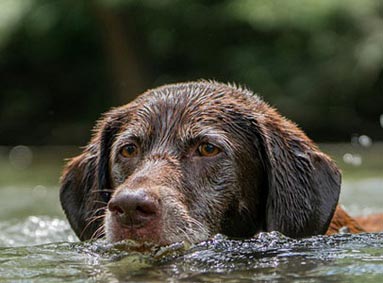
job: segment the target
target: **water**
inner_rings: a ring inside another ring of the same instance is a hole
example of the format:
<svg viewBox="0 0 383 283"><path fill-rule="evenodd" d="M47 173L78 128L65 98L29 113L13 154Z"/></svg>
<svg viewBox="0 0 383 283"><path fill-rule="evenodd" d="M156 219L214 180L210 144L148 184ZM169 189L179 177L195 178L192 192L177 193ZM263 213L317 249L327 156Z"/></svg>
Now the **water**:
<svg viewBox="0 0 383 283"><path fill-rule="evenodd" d="M253 239L244 241L230 240L221 235L217 235L212 239L190 247L182 242L168 247L150 249L145 252L134 251L129 243L113 245L100 241L89 243L74 243L66 242L14 248L0 248L0 281L32 280L36 282L222 282L246 282L270 280L276 282L294 281L299 282L329 282L333 281L356 282L380 282L383 278L383 234L338 235L329 237L319 236L299 241L288 238L276 232L262 233Z"/></svg>
<svg viewBox="0 0 383 283"><path fill-rule="evenodd" d="M147 247L143 249L130 242L116 244L112 245L102 240L80 243L72 232L61 210L58 200L58 184L44 182L41 176L48 172L49 178L57 180L61 165L54 167L50 161L48 168L32 172L24 171L18 167L14 176L11 169L2 164L0 159L0 172L6 172L7 177L1 176L0 191L0 282L265 282L383 282L383 233L351 235L317 236L301 240L290 239L278 233L262 233L253 239L244 241L229 239L222 235L216 235L213 239L193 245L186 243L176 243L167 247ZM343 183L341 202L352 215L358 215L376 212L383 212L382 202L383 196L383 175L353 177L348 175ZM34 150L34 161L39 158ZM374 165L375 171L381 167ZM39 162L39 168L45 163ZM52 176L52 172L56 172L57 176ZM35 174L37 179L32 178Z"/></svg>

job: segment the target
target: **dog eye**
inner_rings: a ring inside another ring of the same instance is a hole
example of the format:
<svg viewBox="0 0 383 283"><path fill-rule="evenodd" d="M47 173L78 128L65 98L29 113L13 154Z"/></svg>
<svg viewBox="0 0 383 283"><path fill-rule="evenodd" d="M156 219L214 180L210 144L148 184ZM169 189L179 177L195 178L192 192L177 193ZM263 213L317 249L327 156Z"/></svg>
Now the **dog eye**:
<svg viewBox="0 0 383 283"><path fill-rule="evenodd" d="M120 151L120 153L123 157L127 158L130 158L135 157L138 153L138 149L136 145L134 144L127 144L129 145L125 145Z"/></svg>
<svg viewBox="0 0 383 283"><path fill-rule="evenodd" d="M220 149L212 144L208 143L203 143L198 147L198 151L201 156L208 157L212 157L220 153Z"/></svg>

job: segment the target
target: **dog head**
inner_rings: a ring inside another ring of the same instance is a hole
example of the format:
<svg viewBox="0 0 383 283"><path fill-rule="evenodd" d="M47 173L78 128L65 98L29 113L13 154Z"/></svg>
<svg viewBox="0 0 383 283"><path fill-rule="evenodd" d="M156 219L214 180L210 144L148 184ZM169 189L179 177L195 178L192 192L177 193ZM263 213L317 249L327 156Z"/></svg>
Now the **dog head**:
<svg viewBox="0 0 383 283"><path fill-rule="evenodd" d="M148 91L129 104L112 110L104 115L98 124L93 138L82 154L69 162L62 177L61 202L72 227L81 240L105 236L112 241L127 239L164 244L184 240L197 243L219 232L234 237L250 237L261 231L279 231L290 237L302 237L325 233L335 209L340 191L340 173L332 161L316 147L296 125L283 117L250 91L228 85L212 82L196 82L168 85Z"/></svg>

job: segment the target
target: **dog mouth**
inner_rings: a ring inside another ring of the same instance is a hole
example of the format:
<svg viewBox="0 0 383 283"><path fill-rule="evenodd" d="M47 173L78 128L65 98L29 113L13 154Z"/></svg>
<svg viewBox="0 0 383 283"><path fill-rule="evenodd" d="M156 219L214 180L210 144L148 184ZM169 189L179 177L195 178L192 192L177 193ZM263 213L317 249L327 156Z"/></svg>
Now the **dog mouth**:
<svg viewBox="0 0 383 283"><path fill-rule="evenodd" d="M117 242L125 240L133 240L137 242L146 242L160 244L167 244L162 239L161 223L157 220L153 220L143 223L136 220L132 218L129 224L122 222L121 216L115 214L111 212L108 212L105 218L105 225L104 223L106 237L108 241L113 242Z"/></svg>
<svg viewBox="0 0 383 283"><path fill-rule="evenodd" d="M179 210L177 216L169 216L151 220L144 224L122 225L116 216L112 212L108 211L105 216L104 222L105 236L108 241L113 243L128 240L132 240L141 244L146 243L162 246L171 244L177 242L181 242L196 243L208 239L211 234L207 228L202 223L183 214Z"/></svg>

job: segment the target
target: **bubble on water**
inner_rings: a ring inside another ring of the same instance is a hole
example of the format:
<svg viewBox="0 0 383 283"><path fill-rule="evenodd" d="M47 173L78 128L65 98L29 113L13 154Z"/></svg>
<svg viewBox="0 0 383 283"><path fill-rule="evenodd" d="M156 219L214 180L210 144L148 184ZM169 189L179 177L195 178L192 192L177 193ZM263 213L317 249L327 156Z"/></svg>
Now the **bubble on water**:
<svg viewBox="0 0 383 283"><path fill-rule="evenodd" d="M362 135L358 137L358 142L361 146L366 147L370 147L372 144L372 140L369 136L365 135Z"/></svg>
<svg viewBox="0 0 383 283"><path fill-rule="evenodd" d="M343 161L347 164L349 164L355 166L360 166L362 163L362 158L359 154L355 154L347 153L343 155Z"/></svg>
<svg viewBox="0 0 383 283"><path fill-rule="evenodd" d="M9 153L9 160L10 162L15 168L20 169L24 169L28 168L31 164L33 159L33 154L32 150L28 147L23 145L19 145L12 148Z"/></svg>

